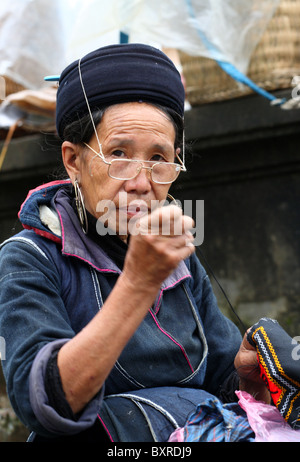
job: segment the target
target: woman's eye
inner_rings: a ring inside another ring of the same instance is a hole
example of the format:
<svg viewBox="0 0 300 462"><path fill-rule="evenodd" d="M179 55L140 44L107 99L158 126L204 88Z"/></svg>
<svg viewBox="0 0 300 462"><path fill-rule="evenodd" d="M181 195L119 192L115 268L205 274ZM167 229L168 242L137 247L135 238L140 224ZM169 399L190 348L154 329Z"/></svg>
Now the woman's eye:
<svg viewBox="0 0 300 462"><path fill-rule="evenodd" d="M166 161L166 160L163 156L159 154L156 154L151 157L151 161L162 162Z"/></svg>
<svg viewBox="0 0 300 462"><path fill-rule="evenodd" d="M125 157L125 153L121 150L114 150L111 154L111 156L116 157Z"/></svg>

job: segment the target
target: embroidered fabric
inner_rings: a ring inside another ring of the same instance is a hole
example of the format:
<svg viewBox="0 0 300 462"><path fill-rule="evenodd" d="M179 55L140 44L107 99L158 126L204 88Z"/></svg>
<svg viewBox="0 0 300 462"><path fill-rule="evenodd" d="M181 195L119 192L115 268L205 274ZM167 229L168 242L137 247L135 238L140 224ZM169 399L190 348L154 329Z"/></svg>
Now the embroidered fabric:
<svg viewBox="0 0 300 462"><path fill-rule="evenodd" d="M210 397L198 405L195 410L190 416L185 426L177 429L170 435L169 442L254 442L254 434L252 429L249 424L246 414L238 403L224 404L216 398Z"/></svg>
<svg viewBox="0 0 300 462"><path fill-rule="evenodd" d="M258 362L260 370L260 375L265 382L271 394L272 400L282 416L289 425L295 429L300 428L300 371L298 358L293 353L295 346L293 340L275 320L268 318L262 318L259 322L254 325L248 333L247 338L250 344L256 347Z"/></svg>

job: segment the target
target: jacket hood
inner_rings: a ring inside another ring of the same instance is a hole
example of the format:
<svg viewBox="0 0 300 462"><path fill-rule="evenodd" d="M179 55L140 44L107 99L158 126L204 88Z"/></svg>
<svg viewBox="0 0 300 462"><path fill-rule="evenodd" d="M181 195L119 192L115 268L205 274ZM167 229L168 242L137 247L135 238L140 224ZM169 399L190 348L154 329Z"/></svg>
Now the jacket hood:
<svg viewBox="0 0 300 462"><path fill-rule="evenodd" d="M18 213L18 217L22 225L26 229L33 229L38 234L48 238L56 242L61 242L61 236L58 223L51 219L51 203L55 195L59 189L68 185L71 185L71 179L65 180L58 180L41 185L36 188L29 191L25 200L22 204ZM48 208L49 213L45 212Z"/></svg>

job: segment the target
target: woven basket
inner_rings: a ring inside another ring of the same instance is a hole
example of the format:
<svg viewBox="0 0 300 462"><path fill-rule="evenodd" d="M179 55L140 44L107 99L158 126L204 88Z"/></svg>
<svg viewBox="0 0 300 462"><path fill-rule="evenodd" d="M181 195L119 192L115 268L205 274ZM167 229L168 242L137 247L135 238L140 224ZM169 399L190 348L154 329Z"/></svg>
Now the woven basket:
<svg viewBox="0 0 300 462"><path fill-rule="evenodd" d="M0 91L1 95L1 99L5 99L2 97L5 97L11 94L24 90L26 88L22 85L17 83L10 78L4 75L3 75L0 78L5 80L1 80L0 84L1 86Z"/></svg>
<svg viewBox="0 0 300 462"><path fill-rule="evenodd" d="M291 80L296 75L300 75L300 0L281 0L278 9L269 24L261 40L257 46L251 58L247 75L259 86L269 91L291 87ZM202 57L192 57L180 51L180 59L186 84L186 96L192 106L238 97L253 93L251 89L244 85L238 83L221 69L215 61Z"/></svg>

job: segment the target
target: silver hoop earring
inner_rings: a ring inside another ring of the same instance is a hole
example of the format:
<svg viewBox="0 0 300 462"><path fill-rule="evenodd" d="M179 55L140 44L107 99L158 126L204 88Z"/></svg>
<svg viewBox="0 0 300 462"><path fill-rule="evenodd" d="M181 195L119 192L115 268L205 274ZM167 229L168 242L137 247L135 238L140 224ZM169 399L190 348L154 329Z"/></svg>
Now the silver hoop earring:
<svg viewBox="0 0 300 462"><path fill-rule="evenodd" d="M181 208L181 204L170 194L168 192L167 197L171 202L172 203L180 208Z"/></svg>
<svg viewBox="0 0 300 462"><path fill-rule="evenodd" d="M88 230L88 223L86 211L84 204L83 197L77 180L76 178L74 184L75 198L75 202L81 227L84 234L87 234Z"/></svg>

